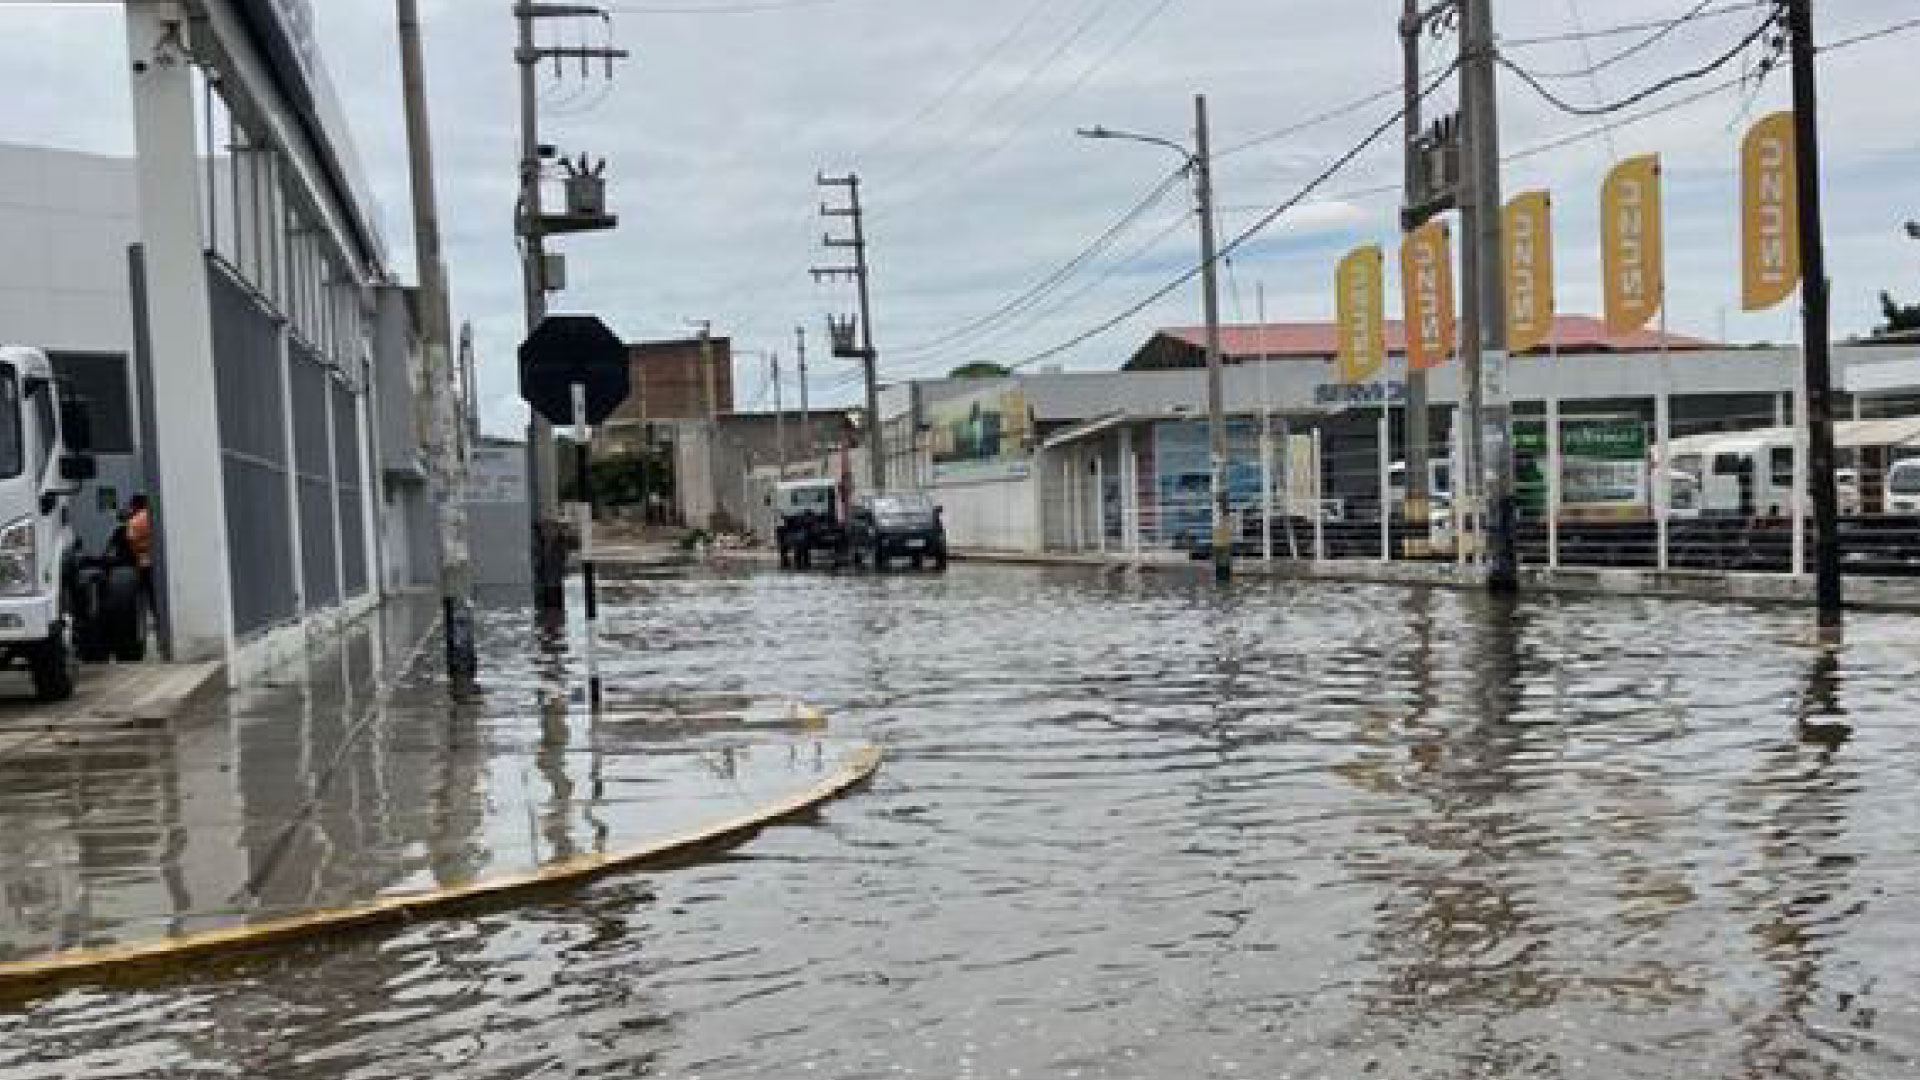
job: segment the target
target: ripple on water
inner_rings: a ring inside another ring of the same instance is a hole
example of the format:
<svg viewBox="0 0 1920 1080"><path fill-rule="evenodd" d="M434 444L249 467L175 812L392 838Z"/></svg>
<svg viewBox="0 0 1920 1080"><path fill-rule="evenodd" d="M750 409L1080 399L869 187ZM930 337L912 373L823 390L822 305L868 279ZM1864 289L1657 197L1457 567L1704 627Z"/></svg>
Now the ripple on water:
<svg viewBox="0 0 1920 1080"><path fill-rule="evenodd" d="M1887 1077L1920 1075L1920 955L1908 937L1920 917L1920 732L1915 729L1920 622L1860 615L1854 644L1828 649L1804 638L1796 612L1624 599L1529 599L1509 608L1479 596L1364 586L1246 586L1226 595L1191 580L964 566L945 577L840 578L718 572L617 582L608 594L612 681L636 708L691 717L802 697L829 708L836 729L886 743L889 762L865 793L722 857L668 873L603 882L550 904L443 921L194 973L167 989L71 992L0 1015L0 1076L530 1077L534 1076L819 1077ZM488 708L503 711L472 752L537 740L538 665L503 649Z"/></svg>

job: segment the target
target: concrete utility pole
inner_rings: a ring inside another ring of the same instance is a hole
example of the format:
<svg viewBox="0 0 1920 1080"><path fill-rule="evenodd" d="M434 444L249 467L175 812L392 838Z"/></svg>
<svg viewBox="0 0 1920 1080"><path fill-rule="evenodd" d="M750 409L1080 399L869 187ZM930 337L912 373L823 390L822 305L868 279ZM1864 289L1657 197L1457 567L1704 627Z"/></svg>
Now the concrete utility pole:
<svg viewBox="0 0 1920 1080"><path fill-rule="evenodd" d="M699 327L699 348L703 381L704 418L710 430L716 422L718 409L717 375L712 346L711 320L689 320L690 325Z"/></svg>
<svg viewBox="0 0 1920 1080"><path fill-rule="evenodd" d="M1400 28L1404 57L1404 98L1405 180L1403 230L1410 232L1421 224L1413 209L1421 200L1423 163L1417 148L1422 128L1420 39L1426 25L1417 0L1405 0ZM1427 534L1429 490L1428 381L1426 371L1415 369L1409 361L1406 378L1404 482L1405 488L1403 511L1405 519L1421 531L1423 551ZM1408 327L1406 333L1411 337L1414 328Z"/></svg>
<svg viewBox="0 0 1920 1080"><path fill-rule="evenodd" d="M1193 179L1201 245L1201 268L1208 382L1210 464L1210 491L1212 507L1211 549L1215 581L1224 583L1232 579L1232 550L1230 494L1226 476L1228 451L1223 395L1216 264L1218 260L1215 233L1208 119L1204 94L1195 95L1195 146L1193 150L1168 139L1097 126L1077 130L1081 137L1142 142L1172 150L1185 160L1185 169Z"/></svg>
<svg viewBox="0 0 1920 1080"><path fill-rule="evenodd" d="M464 497L465 473L460 430L464 425L455 389L465 373L455 373L451 351L451 321L447 282L442 258L417 0L396 0L396 7L410 167L425 365L423 388L430 402L431 431L428 443L440 543L440 579L447 671L454 680L470 679L477 672L470 550Z"/></svg>
<svg viewBox="0 0 1920 1080"><path fill-rule="evenodd" d="M776 416L776 438L777 460L780 480L785 481L788 461L785 419L782 397L780 360L777 352L769 353L769 359Z"/></svg>
<svg viewBox="0 0 1920 1080"><path fill-rule="evenodd" d="M1498 131L1496 109L1495 46L1490 0L1460 0L1460 42L1463 161L1462 192L1463 274L1472 297L1462 310L1462 336L1474 455L1483 473L1487 581L1490 591L1511 592L1518 588L1515 506L1508 395Z"/></svg>
<svg viewBox="0 0 1920 1080"><path fill-rule="evenodd" d="M595 60L605 61L610 78L612 61L627 57L626 50L587 46L538 46L534 34L535 21L544 18L608 18L606 9L588 4L515 2L512 7L518 30L515 61L519 68L521 150L519 168L520 189L516 228L521 240L527 330L530 335L547 314L547 294L562 285L549 276L546 237L556 232L612 228L616 221L603 215L561 215L555 221L544 211L542 195L543 162L556 152L539 140L537 69L542 60L578 60L583 66ZM532 518L531 547L536 607L548 613L564 610L565 544L559 515L557 465L552 426L537 414L530 419L527 436Z"/></svg>
<svg viewBox="0 0 1920 1080"><path fill-rule="evenodd" d="M795 327L798 373L801 435L807 459L811 460L817 450L811 426L809 410L809 392L806 353L806 336L804 326Z"/></svg>
<svg viewBox="0 0 1920 1080"><path fill-rule="evenodd" d="M854 345L854 327L847 321L830 320L834 356L861 359L864 370L865 392L864 436L869 456L870 486L875 493L887 489L884 438L880 423L878 395L877 352L873 344L867 251L859 176L850 173L844 176L819 175L816 182L823 188L845 188L849 202L845 208L821 204L821 217L850 219L851 238L822 237L826 249L850 249L854 256L852 265L815 268L810 272L816 281L852 279L857 285L859 306L858 326L859 344Z"/></svg>
<svg viewBox="0 0 1920 1080"><path fill-rule="evenodd" d="M1829 311L1830 284L1826 275L1821 207L1815 61L1810 0L1785 0L1791 56L1796 150L1796 186L1802 278L1803 334L1809 428L1809 466L1815 526L1814 551L1817 621L1821 628L1836 628L1842 623L1843 599L1838 532L1838 510L1834 460Z"/></svg>
<svg viewBox="0 0 1920 1080"><path fill-rule="evenodd" d="M1202 251L1203 304L1206 326L1206 350L1209 420L1211 493L1213 506L1212 555L1215 581L1225 583L1231 579L1233 538L1230 527L1230 496L1226 476L1228 449L1223 396L1219 301L1216 266L1217 260L1208 121L1205 95L1195 95L1195 150L1193 162Z"/></svg>

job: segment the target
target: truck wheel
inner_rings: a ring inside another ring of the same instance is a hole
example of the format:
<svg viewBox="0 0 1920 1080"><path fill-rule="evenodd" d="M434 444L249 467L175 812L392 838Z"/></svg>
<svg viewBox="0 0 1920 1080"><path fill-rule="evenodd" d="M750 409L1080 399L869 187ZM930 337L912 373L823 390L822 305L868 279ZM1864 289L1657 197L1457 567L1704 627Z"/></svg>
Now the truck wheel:
<svg viewBox="0 0 1920 1080"><path fill-rule="evenodd" d="M871 551L873 567L876 572L885 572L888 567L888 557L882 540L876 537L872 544Z"/></svg>
<svg viewBox="0 0 1920 1080"><path fill-rule="evenodd" d="M938 572L945 572L948 567L948 553L944 546L935 551L934 558L934 569Z"/></svg>
<svg viewBox="0 0 1920 1080"><path fill-rule="evenodd" d="M74 657L70 648L65 627L61 626L53 630L48 639L34 648L30 661L30 671L37 698L44 702L57 702L66 700L73 695L75 687Z"/></svg>

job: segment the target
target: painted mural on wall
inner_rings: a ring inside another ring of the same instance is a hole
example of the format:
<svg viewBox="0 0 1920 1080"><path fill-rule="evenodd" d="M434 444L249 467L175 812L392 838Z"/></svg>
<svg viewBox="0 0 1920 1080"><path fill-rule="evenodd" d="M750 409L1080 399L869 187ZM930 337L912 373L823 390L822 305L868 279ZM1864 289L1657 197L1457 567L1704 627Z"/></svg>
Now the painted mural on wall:
<svg viewBox="0 0 1920 1080"><path fill-rule="evenodd" d="M936 402L929 408L930 444L935 479L1015 479L1029 476L1034 445L1034 422L1024 391L1017 384L1003 383L976 392Z"/></svg>

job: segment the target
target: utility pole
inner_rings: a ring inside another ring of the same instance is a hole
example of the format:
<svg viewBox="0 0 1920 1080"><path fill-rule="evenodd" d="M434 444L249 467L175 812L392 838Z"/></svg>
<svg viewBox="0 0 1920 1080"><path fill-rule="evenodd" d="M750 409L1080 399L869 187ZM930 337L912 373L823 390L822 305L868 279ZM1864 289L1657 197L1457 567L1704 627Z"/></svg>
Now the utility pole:
<svg viewBox="0 0 1920 1080"><path fill-rule="evenodd" d="M1232 578L1232 544L1229 493L1226 476L1228 449L1224 410L1219 301L1216 265L1217 259L1208 120L1205 95L1195 95L1195 151L1193 156L1197 209L1200 221L1204 313L1206 326L1206 349L1210 452L1210 482L1213 507L1212 554L1215 582L1226 583Z"/></svg>
<svg viewBox="0 0 1920 1080"><path fill-rule="evenodd" d="M1831 385L1829 284L1825 266L1820 184L1815 57L1810 0L1783 0L1790 42L1795 130L1797 211L1802 272L1803 336L1809 427L1809 466L1815 526L1814 550L1817 625L1825 630L1841 626L1843 599L1837 522L1838 512L1834 462L1832 389Z"/></svg>
<svg viewBox="0 0 1920 1080"><path fill-rule="evenodd" d="M1462 134L1464 153L1462 193L1463 275L1473 296L1462 312L1462 336L1474 458L1483 472L1487 584L1493 593L1513 592L1519 585L1507 373L1501 203L1495 69L1496 53L1490 0L1460 0Z"/></svg>
<svg viewBox="0 0 1920 1080"><path fill-rule="evenodd" d="M460 379L453 366L448 290L441 248L417 0L396 0L413 202L425 365L424 392L430 401L431 433L428 441L440 541L440 586L447 672L455 682L471 679L477 671L470 550L465 505L465 473L460 430L463 426L456 387Z"/></svg>
<svg viewBox="0 0 1920 1080"><path fill-rule="evenodd" d="M626 50L588 46L538 46L534 34L535 20L546 18L609 18L606 9L586 4L515 2L512 7L518 30L515 61L519 68L521 146L516 230L521 241L527 331L530 336L547 314L547 294L562 287L549 268L545 242L551 234L612 228L618 222L597 207L577 206L570 188L568 214L550 215L544 211L542 193L543 162L556 152L540 142L536 73L541 61L578 60L583 67L595 60L604 61L610 79L613 61L628 56ZM530 420L527 437L532 519L531 547L536 606L547 614L564 610L565 543L558 507L557 467L552 426L536 413Z"/></svg>
<svg viewBox="0 0 1920 1080"><path fill-rule="evenodd" d="M874 493L886 490L886 465L883 433L880 426L878 395L877 354L873 344L867 249L858 175L850 173L843 176L819 175L816 182L823 188L845 188L849 204L842 208L822 203L820 213L823 218L849 218L852 238L838 238L829 233L822 238L825 249L849 249L853 255L853 264L815 268L810 271L815 280L852 280L857 284L859 306L858 329L859 342L856 346L854 319L828 317L834 356L861 360L864 370L865 392L865 439L869 460L869 482Z"/></svg>
<svg viewBox="0 0 1920 1080"><path fill-rule="evenodd" d="M466 445L470 448L478 444L481 434L476 361L471 321L464 321L459 336L459 365L462 375L463 397L463 419L466 435Z"/></svg>
<svg viewBox="0 0 1920 1080"><path fill-rule="evenodd" d="M782 399L780 360L777 352L769 353L769 357L776 415L776 438L777 460L780 481L785 481L788 462L785 417Z"/></svg>
<svg viewBox="0 0 1920 1080"><path fill-rule="evenodd" d="M1426 22L1419 9L1419 0L1405 0L1400 28L1404 57L1405 208L1402 217L1403 232L1410 232L1425 221L1414 208L1422 202L1422 158L1417 148L1421 136L1422 112L1420 39ZM1429 492L1428 374L1409 363L1406 376L1404 500L1403 511L1406 520L1422 531L1421 549L1426 550ZM1410 339L1414 330L1406 327Z"/></svg>
<svg viewBox="0 0 1920 1080"><path fill-rule="evenodd" d="M1078 129L1076 133L1085 138L1125 140L1159 146L1179 154L1185 162L1184 171L1193 178L1201 244L1201 270L1206 341L1210 458L1210 489L1212 508L1212 558L1215 581L1222 583L1232 580L1232 545L1229 492L1226 483L1227 443L1222 386L1222 363L1219 336L1219 308L1216 266L1218 255L1216 247L1208 121L1204 94L1195 94L1195 144L1193 149L1168 139L1098 126Z"/></svg>
<svg viewBox="0 0 1920 1080"><path fill-rule="evenodd" d="M806 335L804 326L795 326L799 389L800 417L801 433L806 456L810 461L817 449L811 425L809 409L809 392L806 356Z"/></svg>

